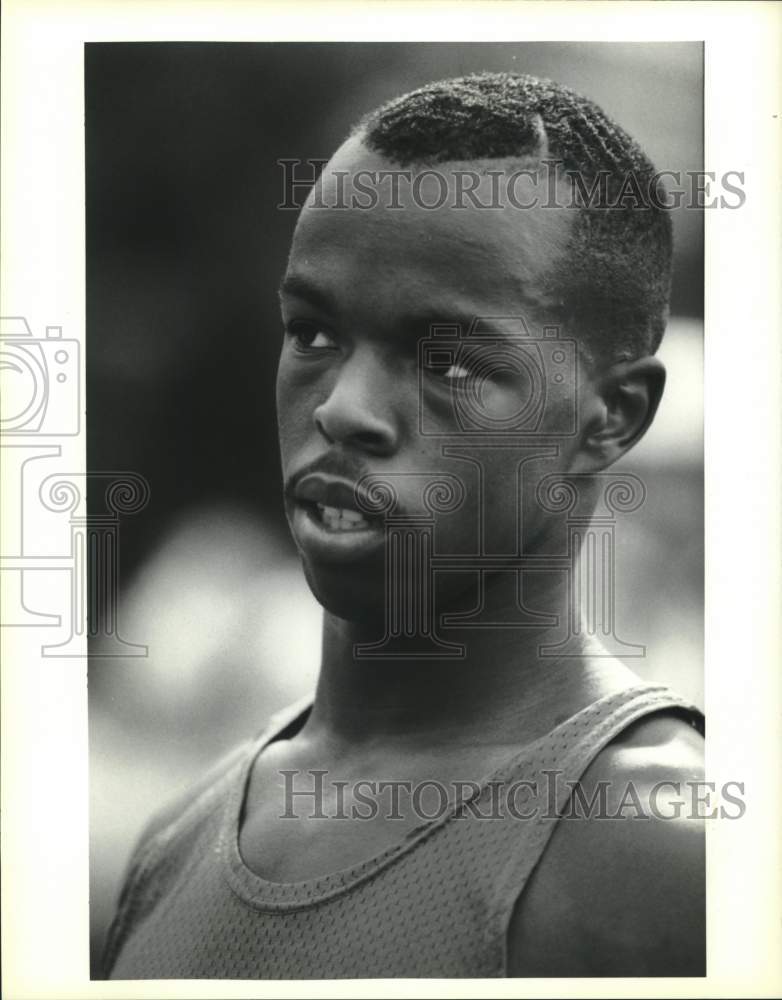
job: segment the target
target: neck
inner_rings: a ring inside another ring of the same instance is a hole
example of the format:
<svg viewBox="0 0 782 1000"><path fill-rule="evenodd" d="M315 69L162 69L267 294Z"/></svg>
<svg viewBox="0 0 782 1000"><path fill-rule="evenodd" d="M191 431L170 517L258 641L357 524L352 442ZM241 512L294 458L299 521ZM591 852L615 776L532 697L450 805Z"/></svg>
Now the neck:
<svg viewBox="0 0 782 1000"><path fill-rule="evenodd" d="M341 619L327 613L324 621L322 667L308 728L350 743L417 741L436 746L476 739L497 742L518 740L520 731L531 740L545 734L558 723L601 696L638 679L614 659L584 656L559 659L542 656L539 647L561 638L561 628L502 627L461 629L447 628L442 637L464 647L464 656L441 659L385 657L364 658L356 654L356 645L376 642L383 629ZM568 606L561 580L525 589L525 603L562 617ZM492 600L492 587L487 588L485 607L496 621L503 612L515 610ZM531 577L559 576L555 574L527 574Z"/></svg>

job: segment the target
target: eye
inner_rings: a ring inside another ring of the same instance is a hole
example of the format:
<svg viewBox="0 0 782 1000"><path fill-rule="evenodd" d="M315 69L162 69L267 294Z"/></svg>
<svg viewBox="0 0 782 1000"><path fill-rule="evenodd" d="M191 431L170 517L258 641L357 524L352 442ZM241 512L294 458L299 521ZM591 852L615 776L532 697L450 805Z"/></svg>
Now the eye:
<svg viewBox="0 0 782 1000"><path fill-rule="evenodd" d="M294 348L299 351L314 351L335 349L337 345L332 333L320 324L308 321L295 321L288 325L287 332L293 343Z"/></svg>
<svg viewBox="0 0 782 1000"><path fill-rule="evenodd" d="M435 384L457 390L463 389L468 385L471 374L471 370L467 363L460 363L460 360L453 360L453 356L446 358L440 358L434 352L426 366L427 374Z"/></svg>
<svg viewBox="0 0 782 1000"><path fill-rule="evenodd" d="M469 369L462 365L457 364L453 364L440 374L440 378L444 381L457 384L465 380L469 377L470 373Z"/></svg>

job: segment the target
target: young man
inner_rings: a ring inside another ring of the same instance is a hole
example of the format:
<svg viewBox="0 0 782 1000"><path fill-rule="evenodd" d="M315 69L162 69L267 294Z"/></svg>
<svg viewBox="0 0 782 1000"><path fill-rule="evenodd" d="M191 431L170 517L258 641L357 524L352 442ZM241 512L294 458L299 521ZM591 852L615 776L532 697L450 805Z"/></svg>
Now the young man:
<svg viewBox="0 0 782 1000"><path fill-rule="evenodd" d="M704 841L702 824L677 802L703 773L696 711L665 687L644 684L594 639L612 609L597 569L587 517L605 514L606 470L638 441L652 420L663 389L664 369L654 355L665 327L672 238L653 167L631 139L590 102L555 84L515 75L484 75L430 85L368 115L330 161L300 215L281 292L285 332L278 377L278 412L287 515L309 584L325 610L321 672L313 702L293 707L148 827L134 856L108 943L107 970L113 978L266 978L689 975L704 974ZM574 561L584 537L588 574ZM592 627L577 625L581 602Z"/></svg>

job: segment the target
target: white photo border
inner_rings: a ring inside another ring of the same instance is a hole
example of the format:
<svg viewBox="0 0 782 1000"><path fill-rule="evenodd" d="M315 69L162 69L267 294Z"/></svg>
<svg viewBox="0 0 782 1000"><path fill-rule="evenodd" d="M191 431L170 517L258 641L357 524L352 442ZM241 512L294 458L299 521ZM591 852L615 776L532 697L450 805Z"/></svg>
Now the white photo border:
<svg viewBox="0 0 782 1000"><path fill-rule="evenodd" d="M708 830L708 974L704 979L639 979L325 982L90 981L88 946L88 799L86 658L45 659L30 629L2 630L3 968L8 998L347 996L534 996L656 997L662 987L670 997L777 996L782 988L780 787L781 783L779 654L780 538L780 189L779 46L782 6L772 3L427 2L342 3L170 2L5 0L2 48L2 272L0 295L3 315L25 315L37 336L54 323L80 343L83 387L85 309L83 71L85 41L449 40L454 41L704 41L706 67L705 170L743 170L747 197L742 210L706 212L705 413L706 499L706 643L707 779L744 781L747 811L740 821L710 823ZM59 439L64 467L75 473L86 471L83 434ZM20 515L18 496L3 493L3 531Z"/></svg>

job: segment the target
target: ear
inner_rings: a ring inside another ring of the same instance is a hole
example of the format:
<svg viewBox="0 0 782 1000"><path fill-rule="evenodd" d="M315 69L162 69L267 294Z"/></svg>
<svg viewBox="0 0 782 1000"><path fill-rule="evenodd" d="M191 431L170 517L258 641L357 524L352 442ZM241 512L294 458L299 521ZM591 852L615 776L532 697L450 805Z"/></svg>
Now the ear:
<svg viewBox="0 0 782 1000"><path fill-rule="evenodd" d="M582 431L579 452L575 463L579 471L595 472L608 467L628 451L639 441L653 421L664 389L666 373L663 363L653 355L631 361L621 362L598 374L584 388L584 403L581 414Z"/></svg>

